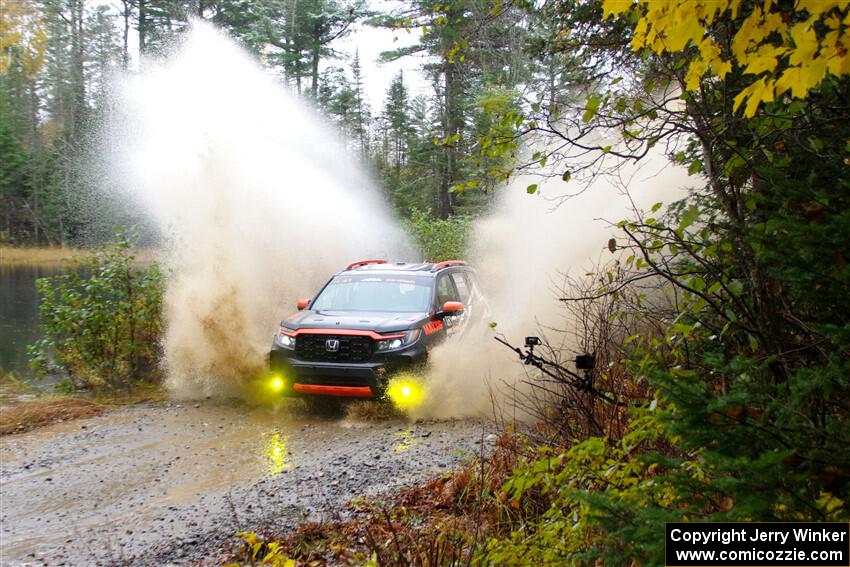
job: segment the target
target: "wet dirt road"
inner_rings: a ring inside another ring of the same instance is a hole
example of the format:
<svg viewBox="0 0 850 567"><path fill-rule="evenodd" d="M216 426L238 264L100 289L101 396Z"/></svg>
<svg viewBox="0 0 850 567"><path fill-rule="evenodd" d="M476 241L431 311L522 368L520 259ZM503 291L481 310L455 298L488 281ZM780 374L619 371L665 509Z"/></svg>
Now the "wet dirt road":
<svg viewBox="0 0 850 567"><path fill-rule="evenodd" d="M418 422L394 421L368 422L339 417L321 417L260 409L233 403L209 401L201 403L161 402L128 407L94 418L60 424L22 435L5 436L0 443L0 565L163 565L202 559L204 551L230 538L234 531L260 525L293 526L303 517L327 517L356 495L388 493L451 469L489 445L493 438L487 426L475 421Z"/></svg>

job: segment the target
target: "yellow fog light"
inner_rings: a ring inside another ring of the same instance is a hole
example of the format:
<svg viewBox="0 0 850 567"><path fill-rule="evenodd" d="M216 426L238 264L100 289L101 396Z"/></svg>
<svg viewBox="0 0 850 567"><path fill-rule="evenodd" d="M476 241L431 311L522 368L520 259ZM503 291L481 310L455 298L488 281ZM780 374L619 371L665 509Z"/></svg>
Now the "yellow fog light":
<svg viewBox="0 0 850 567"><path fill-rule="evenodd" d="M277 376L272 378L269 384L270 389L276 392L279 392L283 390L285 386L284 380L280 377Z"/></svg>
<svg viewBox="0 0 850 567"><path fill-rule="evenodd" d="M387 390L387 395L394 405L400 409L404 410L413 408L421 404L424 398L424 387L420 380L407 376L400 376L390 380Z"/></svg>

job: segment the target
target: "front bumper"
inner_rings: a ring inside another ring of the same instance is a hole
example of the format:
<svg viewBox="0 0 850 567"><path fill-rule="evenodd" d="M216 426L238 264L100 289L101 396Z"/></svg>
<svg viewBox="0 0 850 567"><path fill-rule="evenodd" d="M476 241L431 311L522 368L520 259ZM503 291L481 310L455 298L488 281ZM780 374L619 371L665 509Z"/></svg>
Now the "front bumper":
<svg viewBox="0 0 850 567"><path fill-rule="evenodd" d="M423 363L426 357L425 341L419 340L404 348L389 352L376 352L368 362L322 362L299 359L294 350L273 345L270 354L270 367L272 371L282 373L291 387L285 389L285 396L309 395L355 397L382 397L392 374L414 367Z"/></svg>

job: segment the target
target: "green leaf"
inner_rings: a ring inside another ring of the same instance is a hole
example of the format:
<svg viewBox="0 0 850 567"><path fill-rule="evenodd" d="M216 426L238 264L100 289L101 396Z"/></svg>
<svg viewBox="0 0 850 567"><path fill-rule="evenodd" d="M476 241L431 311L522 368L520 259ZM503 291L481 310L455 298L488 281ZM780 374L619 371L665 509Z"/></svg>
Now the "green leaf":
<svg viewBox="0 0 850 567"><path fill-rule="evenodd" d="M582 118L583 122L587 123L592 120L597 113L602 101L602 97L599 95L594 93L587 99L585 107L585 111Z"/></svg>
<svg viewBox="0 0 850 567"><path fill-rule="evenodd" d="M700 213L699 208L694 205L690 205L682 214L681 219L679 225L679 230L683 230L687 228L693 224L698 217Z"/></svg>
<svg viewBox="0 0 850 567"><path fill-rule="evenodd" d="M746 159L742 156L738 154L734 154L724 165L724 173L728 176L734 173L739 169L746 165Z"/></svg>
<svg viewBox="0 0 850 567"><path fill-rule="evenodd" d="M690 287L698 292L702 292L706 287L706 283L704 279L698 276L691 278Z"/></svg>
<svg viewBox="0 0 850 567"><path fill-rule="evenodd" d="M703 164L701 160L694 160L688 168L688 175L695 175L703 171Z"/></svg>
<svg viewBox="0 0 850 567"><path fill-rule="evenodd" d="M526 190L528 194L535 194L538 188L538 184L530 184L527 188Z"/></svg>

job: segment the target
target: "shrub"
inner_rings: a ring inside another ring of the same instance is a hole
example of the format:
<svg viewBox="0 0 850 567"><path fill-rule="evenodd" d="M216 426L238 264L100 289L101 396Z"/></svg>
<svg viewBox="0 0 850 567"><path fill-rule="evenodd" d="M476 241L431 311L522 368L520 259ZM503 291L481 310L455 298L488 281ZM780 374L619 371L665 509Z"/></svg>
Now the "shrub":
<svg viewBox="0 0 850 567"><path fill-rule="evenodd" d="M471 226L471 218L464 216L456 216L445 219L434 218L429 212L414 209L410 217L404 221L405 229L414 239L425 259L434 262L462 258L465 254Z"/></svg>
<svg viewBox="0 0 850 567"><path fill-rule="evenodd" d="M114 243L81 260L74 260L62 275L37 279L36 284L41 298L39 307L40 319L39 329L45 336L29 348L30 365L40 377L50 374L59 374L65 379L59 383L68 389L115 389L158 379L156 360L162 327L161 308L163 277L158 265L135 266L126 236L120 235Z"/></svg>

